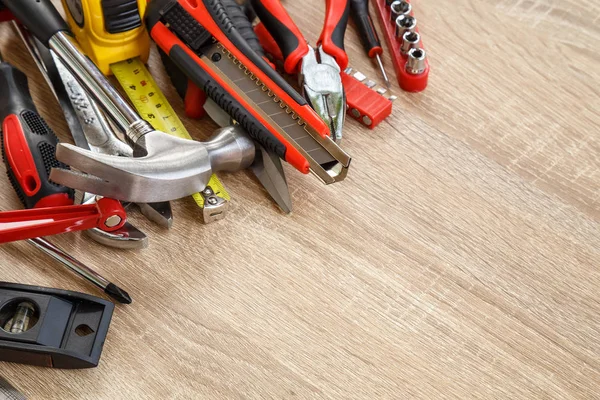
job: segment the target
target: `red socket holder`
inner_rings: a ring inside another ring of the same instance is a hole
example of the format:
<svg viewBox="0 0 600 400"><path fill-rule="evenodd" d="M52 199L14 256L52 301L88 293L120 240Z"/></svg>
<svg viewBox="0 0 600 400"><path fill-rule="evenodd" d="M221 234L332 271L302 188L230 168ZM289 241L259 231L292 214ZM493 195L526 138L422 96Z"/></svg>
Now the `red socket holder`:
<svg viewBox="0 0 600 400"><path fill-rule="evenodd" d="M391 10L389 5L387 5L386 0L374 0L374 4L384 33L385 39L390 50L391 57L400 87L404 90L410 92L419 92L425 89L427 85L430 68L428 60L425 60L425 68L423 72L419 74L411 74L406 71L407 57L400 50L401 41L396 38L395 31L395 26L391 19ZM424 49L422 38L420 42L420 47ZM414 12L412 9L409 15L414 16ZM419 33L418 27L414 30ZM407 4L411 2L406 0Z"/></svg>

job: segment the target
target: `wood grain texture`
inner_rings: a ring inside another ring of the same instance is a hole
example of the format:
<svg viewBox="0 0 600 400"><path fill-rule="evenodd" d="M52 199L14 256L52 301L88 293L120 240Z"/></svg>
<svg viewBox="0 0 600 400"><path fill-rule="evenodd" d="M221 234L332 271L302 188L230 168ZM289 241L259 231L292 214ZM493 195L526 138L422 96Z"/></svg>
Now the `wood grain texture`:
<svg viewBox="0 0 600 400"><path fill-rule="evenodd" d="M221 175L234 200L228 219L206 226L198 223L198 212L190 198L173 202L176 223L172 231L161 230L133 212L130 219L151 236L151 248L140 252L114 251L89 242L78 233L52 239L132 293L134 304L117 307L99 368L89 371L63 371L0 363L0 374L33 399L204 398L208 399L317 398L347 399L538 398L575 399L600 398L600 155L600 68L600 5L592 0L414 1L414 6L433 68L428 89L420 94L406 94L393 87L398 98L393 116L372 132L351 120L347 121L343 146L354 158L347 181L327 187L286 167L294 204L293 215L282 215L249 173ZM24 243L0 246L0 276L4 280L99 293ZM0 48L7 59L27 72L41 112L63 140L70 140L50 91L7 24L0 26ZM318 38L324 1L285 2L309 41ZM377 79L377 69L364 55L352 24L345 39L352 66ZM153 52L150 65L178 112L183 109ZM211 121L185 121L195 138L206 138L215 127ZM8 184L0 188L0 207L6 210L20 207Z"/></svg>

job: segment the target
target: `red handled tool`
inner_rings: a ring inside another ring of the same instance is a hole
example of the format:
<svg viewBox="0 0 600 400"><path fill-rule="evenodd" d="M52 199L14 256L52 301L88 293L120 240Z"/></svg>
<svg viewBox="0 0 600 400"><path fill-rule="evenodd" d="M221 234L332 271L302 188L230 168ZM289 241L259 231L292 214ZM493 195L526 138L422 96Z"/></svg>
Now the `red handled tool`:
<svg viewBox="0 0 600 400"><path fill-rule="evenodd" d="M200 89L190 80L183 73L169 58L165 52L159 49L159 52L167 73L169 76L178 93L184 101L185 113L189 118L198 119L203 117L207 114L203 106L206 100L206 94ZM255 52L268 62L271 67L276 68L266 56L259 40L254 32L254 28L249 18L246 14L249 10L245 9L234 0L220 0L224 7L233 24L241 35ZM245 5L250 9L249 4Z"/></svg>
<svg viewBox="0 0 600 400"><path fill-rule="evenodd" d="M2 143L2 154L10 182L19 198L26 208L73 205L73 190L68 188L51 183L48 178L51 168L56 167L66 168L64 164L58 162L54 156L58 142L56 136L38 113L30 94L27 78L22 72L8 63L2 61L2 56L0 55L0 118L2 122L2 130L0 136Z"/></svg>
<svg viewBox="0 0 600 400"><path fill-rule="evenodd" d="M64 164L58 162L55 157L55 151L58 143L58 139L43 119L39 115L29 92L27 77L20 71L8 63L3 62L0 54L0 111L2 152L9 179L15 191L26 208L73 205L74 190L50 182L48 178L51 168L56 167L67 168Z"/></svg>
<svg viewBox="0 0 600 400"><path fill-rule="evenodd" d="M126 221L126 214L119 201L108 199L100 199L97 204L73 206L74 193L72 189L55 184L49 180L50 169L54 167L68 168L63 164L58 162L54 156L58 140L54 133L38 113L29 91L27 78L20 70L3 61L0 54L0 109L2 153L10 182L27 210L0 212L0 243L21 240L98 227L107 231L119 229Z"/></svg>
<svg viewBox="0 0 600 400"><path fill-rule="evenodd" d="M312 172L325 183L333 183L345 179L351 158L331 139L331 129L299 94L259 55L251 48L230 20L222 3L214 0L152 0L148 5L146 16L147 25L153 39L175 65L196 85L243 127L253 139L304 173Z"/></svg>
<svg viewBox="0 0 600 400"><path fill-rule="evenodd" d="M119 201L107 198L101 198L94 204L51 207L12 211L0 212L0 243L5 243L38 237L49 236L69 232L81 231L93 228L98 228L109 232L117 230L126 223L126 213Z"/></svg>
<svg viewBox="0 0 600 400"><path fill-rule="evenodd" d="M377 125L391 114L392 110L392 102L396 96L388 97L384 97L385 89L380 87L379 93L372 89L372 86L365 84L366 77L358 72L350 75L352 68L348 67L345 71L341 73L341 79L345 90L347 107L347 113L364 125L373 130ZM283 55L276 42L264 26L262 22L255 26L254 30L265 53L270 55L275 62L283 61Z"/></svg>
<svg viewBox="0 0 600 400"><path fill-rule="evenodd" d="M310 47L300 31L282 5L280 0L251 0L252 7L281 50L284 60L284 70L289 74L297 74L302 93L311 106L317 113L330 127L334 140L341 140L346 106L345 96L340 75L341 71L347 67L348 58L344 48L344 36L348 20L349 10L348 0L327 0L324 26L317 44L317 48Z"/></svg>
<svg viewBox="0 0 600 400"><path fill-rule="evenodd" d="M266 28L275 39L284 56L284 69L289 74L299 74L302 60L310 50L310 46L279 0L252 0L251 3L254 10ZM326 0L326 12L324 26L317 44L327 54L334 58L341 69L345 69L348 64L348 57L344 48L344 37L349 15L349 4L347 0Z"/></svg>

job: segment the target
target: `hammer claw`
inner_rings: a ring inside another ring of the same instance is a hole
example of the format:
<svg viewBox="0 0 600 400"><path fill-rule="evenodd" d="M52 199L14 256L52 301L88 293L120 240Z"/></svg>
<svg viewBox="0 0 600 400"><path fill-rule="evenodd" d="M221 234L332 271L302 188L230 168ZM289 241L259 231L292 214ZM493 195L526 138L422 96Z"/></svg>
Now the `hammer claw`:
<svg viewBox="0 0 600 400"><path fill-rule="evenodd" d="M50 175L50 180L61 184L68 187L76 187L85 192L94 193L103 193L105 197L113 197L109 194L115 192L115 185L112 183L104 180L99 177L78 171L55 168L52 168Z"/></svg>
<svg viewBox="0 0 600 400"><path fill-rule="evenodd" d="M98 153L83 149L73 145L65 143L60 143L57 148L56 154L56 158L66 164L78 170L85 172L93 172L94 175L101 177L113 177L121 173L129 173L128 169L131 165L131 158Z"/></svg>

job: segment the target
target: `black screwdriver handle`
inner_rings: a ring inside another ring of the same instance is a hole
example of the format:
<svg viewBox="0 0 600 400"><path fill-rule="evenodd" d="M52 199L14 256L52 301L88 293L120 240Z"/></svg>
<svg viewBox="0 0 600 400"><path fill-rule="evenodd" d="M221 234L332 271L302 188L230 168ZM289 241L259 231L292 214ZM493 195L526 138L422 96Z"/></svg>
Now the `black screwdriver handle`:
<svg viewBox="0 0 600 400"><path fill-rule="evenodd" d="M23 73L8 63L0 62L0 120L2 124L2 129L0 137L2 144L2 154L10 181L15 191L26 208L73 205L74 190L49 182L50 169L54 167L65 168L66 166L56 160L55 155L58 139L50 128L38 113L30 95L27 78Z"/></svg>
<svg viewBox="0 0 600 400"><path fill-rule="evenodd" d="M360 33L361 41L365 50L370 58L373 58L377 55L381 55L383 52L379 38L368 10L368 0L350 0L350 8L352 17L354 20Z"/></svg>
<svg viewBox="0 0 600 400"><path fill-rule="evenodd" d="M60 31L70 31L67 24L50 0L2 0L4 4L21 23L25 26L47 47L50 39L50 38Z"/></svg>

